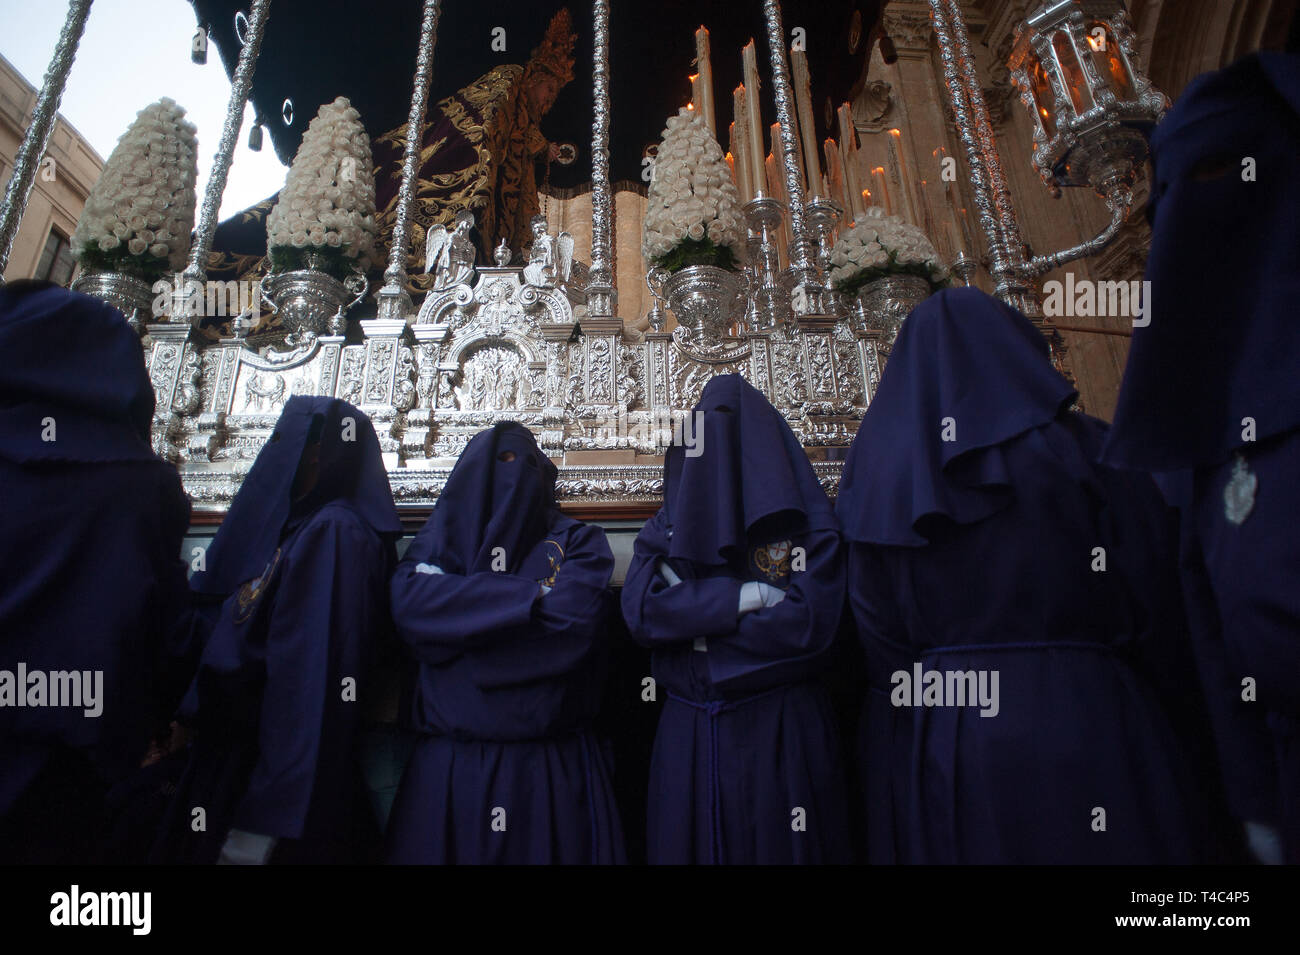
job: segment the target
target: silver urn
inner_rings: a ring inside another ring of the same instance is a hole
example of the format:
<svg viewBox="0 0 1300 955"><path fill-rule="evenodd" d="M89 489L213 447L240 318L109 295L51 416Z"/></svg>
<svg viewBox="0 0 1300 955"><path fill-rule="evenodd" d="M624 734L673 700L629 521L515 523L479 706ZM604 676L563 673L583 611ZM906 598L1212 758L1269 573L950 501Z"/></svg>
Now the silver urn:
<svg viewBox="0 0 1300 955"><path fill-rule="evenodd" d="M302 269L270 274L261 279L262 296L279 315L284 329L300 337L307 332L313 335L343 335L346 329L346 312L362 300L368 290L368 283L362 274L354 274L348 277L346 284L326 273L315 269Z"/></svg>
<svg viewBox="0 0 1300 955"><path fill-rule="evenodd" d="M929 280L915 275L895 274L872 281L858 291L851 304L852 323L856 329L872 334L883 354L890 353L904 321L913 309L931 295L932 288Z"/></svg>
<svg viewBox="0 0 1300 955"><path fill-rule="evenodd" d="M687 330L691 342L698 343L716 342L726 336L735 317L743 281L743 275L714 266L698 265L683 268L668 275L662 280L663 295L681 326Z"/></svg>
<svg viewBox="0 0 1300 955"><path fill-rule="evenodd" d="M148 323L165 320L154 316L152 306L155 296L149 283L142 279L122 273L112 272L84 272L71 285L72 290L99 298L116 308L124 314L132 328L139 334L144 334Z"/></svg>

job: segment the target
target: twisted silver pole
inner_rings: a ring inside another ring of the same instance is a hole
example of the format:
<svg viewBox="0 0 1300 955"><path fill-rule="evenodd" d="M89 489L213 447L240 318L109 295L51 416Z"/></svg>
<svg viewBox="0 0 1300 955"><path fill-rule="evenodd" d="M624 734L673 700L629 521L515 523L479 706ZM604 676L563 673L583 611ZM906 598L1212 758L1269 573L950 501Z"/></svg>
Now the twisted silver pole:
<svg viewBox="0 0 1300 955"><path fill-rule="evenodd" d="M206 282L206 265L218 223L218 214L243 119L244 109L251 93L252 83L263 38L271 0L252 0L247 37L240 51L221 137L199 213L188 265L184 273L183 289L191 288L190 282Z"/></svg>
<svg viewBox="0 0 1300 955"><path fill-rule="evenodd" d="M1007 180L1000 159L994 131L977 71L964 16L955 0L946 0L952 36L956 47L957 63L968 92L971 112L975 123L975 131L988 165L995 214L1010 268L1017 271L1025 265L1024 243Z"/></svg>
<svg viewBox="0 0 1300 955"><path fill-rule="evenodd" d="M781 152L788 200L791 230L791 242L789 250L790 266L799 281L817 282L819 275L808 236L802 179L798 164L800 147L795 126L795 105L781 12L778 0L764 0L764 9L769 43L774 95L780 133Z"/></svg>
<svg viewBox="0 0 1300 955"><path fill-rule="evenodd" d="M967 157L978 220L988 242L990 266L997 296L1028 314L1039 313L1038 303L1025 282L1023 245L988 117L987 108L970 53L969 40L961 10L947 0L929 0L945 80L952 103L957 132Z"/></svg>
<svg viewBox="0 0 1300 955"><path fill-rule="evenodd" d="M71 0L66 18L33 110L32 119L15 155L13 170L0 207L0 285L4 281L3 277L21 221L26 209L39 165L46 151L59 106L89 13L92 0Z"/></svg>
<svg viewBox="0 0 1300 955"><path fill-rule="evenodd" d="M589 318L613 318L616 293L612 253L612 219L613 203L609 175L609 134L610 112L609 77L609 0L593 0L593 79L594 109L592 125L592 265L585 295Z"/></svg>
<svg viewBox="0 0 1300 955"><path fill-rule="evenodd" d="M439 0L424 0L423 14L408 122L401 184L399 190L388 264L384 274L385 285L377 295L380 319L404 319L413 306L407 288L406 259L411 230L411 215L417 179L419 154L430 86L440 10Z"/></svg>

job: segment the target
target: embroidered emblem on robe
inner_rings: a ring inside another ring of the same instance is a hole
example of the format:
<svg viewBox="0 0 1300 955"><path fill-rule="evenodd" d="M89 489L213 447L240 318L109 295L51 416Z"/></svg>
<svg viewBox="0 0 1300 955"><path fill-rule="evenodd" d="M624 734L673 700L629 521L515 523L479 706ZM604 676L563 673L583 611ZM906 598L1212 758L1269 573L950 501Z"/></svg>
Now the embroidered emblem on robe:
<svg viewBox="0 0 1300 955"><path fill-rule="evenodd" d="M563 549L556 541L548 539L543 542L548 562L549 576L539 579L539 584L548 587L553 587L565 557Z"/></svg>
<svg viewBox="0 0 1300 955"><path fill-rule="evenodd" d="M281 549L277 548L271 557L266 567L260 576L243 584L238 591L237 606L234 618L235 623L242 623L250 617L271 578L281 556Z"/></svg>
<svg viewBox="0 0 1300 955"><path fill-rule="evenodd" d="M771 581L777 581L790 575L791 542L789 539L755 547L751 556L753 565Z"/></svg>

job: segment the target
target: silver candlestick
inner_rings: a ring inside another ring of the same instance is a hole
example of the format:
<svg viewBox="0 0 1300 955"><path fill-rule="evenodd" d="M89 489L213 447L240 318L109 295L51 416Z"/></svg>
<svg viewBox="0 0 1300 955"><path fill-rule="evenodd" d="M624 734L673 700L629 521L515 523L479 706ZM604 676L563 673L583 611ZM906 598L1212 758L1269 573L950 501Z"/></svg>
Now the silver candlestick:
<svg viewBox="0 0 1300 955"><path fill-rule="evenodd" d="M788 277L781 268L775 233L783 221L784 204L779 200L759 194L743 206L749 233L750 284L751 293L746 313L746 323L754 329L775 327L788 321L792 316Z"/></svg>

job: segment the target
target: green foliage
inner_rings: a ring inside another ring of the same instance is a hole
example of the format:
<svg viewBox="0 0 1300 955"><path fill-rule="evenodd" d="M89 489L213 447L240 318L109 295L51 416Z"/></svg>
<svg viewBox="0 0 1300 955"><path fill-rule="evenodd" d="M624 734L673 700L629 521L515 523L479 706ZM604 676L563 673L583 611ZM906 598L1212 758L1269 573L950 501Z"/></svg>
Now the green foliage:
<svg viewBox="0 0 1300 955"><path fill-rule="evenodd" d="M139 255L131 254L124 243L112 250L106 252L93 245L86 247L77 258L84 272L109 272L126 274L151 284L171 272L168 258L159 258L146 252Z"/></svg>
<svg viewBox="0 0 1300 955"><path fill-rule="evenodd" d="M653 264L672 273L691 266L706 265L720 268L730 271L738 271L739 265L731 247L717 245L706 236L703 240L684 239L668 252L652 260Z"/></svg>
<svg viewBox="0 0 1300 955"><path fill-rule="evenodd" d="M357 260L346 255L346 247L318 246L309 245L302 248L281 245L269 247L271 270L276 273L306 269L312 267L342 281L352 274ZM318 256L317 262L308 266L308 254Z"/></svg>
<svg viewBox="0 0 1300 955"><path fill-rule="evenodd" d="M846 279L837 280L834 284L834 289L849 298L855 297L861 289L873 281L894 275L912 275L925 279L929 284L932 293L951 286L951 278L937 282L932 279L929 268L921 264L900 265L891 257L890 265L880 268L861 269Z"/></svg>

